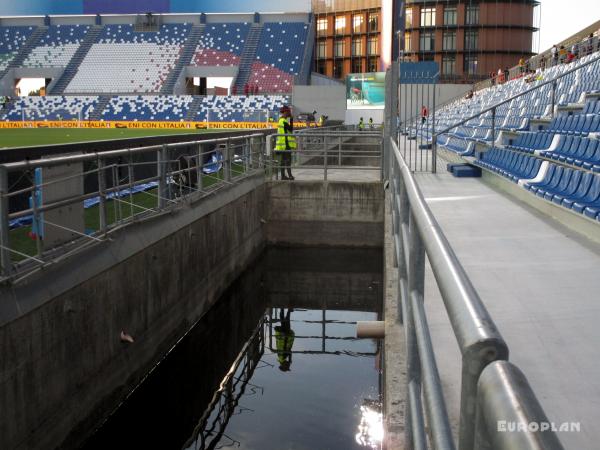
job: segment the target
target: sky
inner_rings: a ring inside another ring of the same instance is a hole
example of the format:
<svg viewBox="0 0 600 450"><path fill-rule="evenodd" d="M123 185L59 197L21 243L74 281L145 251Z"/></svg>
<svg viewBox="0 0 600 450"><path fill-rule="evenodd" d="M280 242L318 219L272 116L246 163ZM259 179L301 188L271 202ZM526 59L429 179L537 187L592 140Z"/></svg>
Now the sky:
<svg viewBox="0 0 600 450"><path fill-rule="evenodd" d="M568 3L563 0L540 0L541 6L541 17L539 39L539 50L534 39L534 51L543 51L549 49L553 45L567 38L600 19L600 0L570 0Z"/></svg>

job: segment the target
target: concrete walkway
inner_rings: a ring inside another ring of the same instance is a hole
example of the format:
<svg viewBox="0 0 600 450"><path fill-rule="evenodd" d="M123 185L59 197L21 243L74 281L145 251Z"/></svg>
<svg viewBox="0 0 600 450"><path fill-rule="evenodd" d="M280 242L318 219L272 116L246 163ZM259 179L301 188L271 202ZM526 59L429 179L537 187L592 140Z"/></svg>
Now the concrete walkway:
<svg viewBox="0 0 600 450"><path fill-rule="evenodd" d="M581 432L561 432L559 436L566 448L581 450L600 448L600 310L600 246L570 231L519 202L513 200L487 186L479 179L456 179L444 171L437 174L417 174L416 178L434 214L509 346L511 360L523 370L550 420L558 424L565 422L581 422ZM453 426L456 431L460 394L460 354L430 268L426 280L426 300L428 316Z"/></svg>
<svg viewBox="0 0 600 450"><path fill-rule="evenodd" d="M355 169L350 168L346 169L328 169L327 175L328 181L349 181L354 182L377 181L381 181L381 173L379 168L367 169ZM296 180L311 181L324 180L324 171L322 168L316 169L309 169L293 168L292 171Z"/></svg>

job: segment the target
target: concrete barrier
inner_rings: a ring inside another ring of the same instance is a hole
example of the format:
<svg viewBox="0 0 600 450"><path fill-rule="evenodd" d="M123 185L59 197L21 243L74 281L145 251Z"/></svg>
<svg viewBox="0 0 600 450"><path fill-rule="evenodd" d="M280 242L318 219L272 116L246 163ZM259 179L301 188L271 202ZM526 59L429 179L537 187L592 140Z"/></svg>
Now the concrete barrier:
<svg viewBox="0 0 600 450"><path fill-rule="evenodd" d="M268 244L294 246L369 247L381 247L383 242L383 190L381 182L341 182L296 181L289 183L270 183L267 188L269 201L267 225Z"/></svg>
<svg viewBox="0 0 600 450"><path fill-rule="evenodd" d="M261 220L266 215L265 186L263 177L258 176L224 190L192 208L187 206L146 222L133 225L114 237L112 241L94 247L88 252L45 271L29 284L0 291L0 354L0 449L22 448L37 449L77 446L82 436L102 419L169 349L199 319L234 280L265 247L265 227ZM121 330L134 337L134 343L123 343L120 339Z"/></svg>

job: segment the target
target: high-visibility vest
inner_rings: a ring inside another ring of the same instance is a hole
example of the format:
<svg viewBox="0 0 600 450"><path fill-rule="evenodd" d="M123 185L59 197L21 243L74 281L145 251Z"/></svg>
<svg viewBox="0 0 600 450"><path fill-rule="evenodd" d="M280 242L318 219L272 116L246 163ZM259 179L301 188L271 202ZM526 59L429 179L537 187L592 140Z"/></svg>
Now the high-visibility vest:
<svg viewBox="0 0 600 450"><path fill-rule="evenodd" d="M284 363L291 353L291 350L293 346L295 335L293 330L286 331L276 330L275 334L276 344L276 348L278 360L280 364Z"/></svg>
<svg viewBox="0 0 600 450"><path fill-rule="evenodd" d="M361 131L364 127L364 123L363 120L360 120L358 126L358 127Z"/></svg>
<svg viewBox="0 0 600 450"><path fill-rule="evenodd" d="M276 145L275 150L277 151L292 150L296 149L296 141L294 136L285 136L286 132L284 127L289 124L289 120L283 117L280 117L278 123L277 132L278 136L276 139Z"/></svg>

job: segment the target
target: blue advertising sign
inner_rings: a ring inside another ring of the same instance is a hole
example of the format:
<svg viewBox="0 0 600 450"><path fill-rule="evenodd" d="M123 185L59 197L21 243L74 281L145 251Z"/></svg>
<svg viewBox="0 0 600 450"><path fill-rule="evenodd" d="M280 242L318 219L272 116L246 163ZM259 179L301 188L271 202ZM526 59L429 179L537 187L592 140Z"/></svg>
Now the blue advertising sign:
<svg viewBox="0 0 600 450"><path fill-rule="evenodd" d="M425 61L423 62L401 62L399 71L401 84L432 84L438 82L440 73L438 63L431 61Z"/></svg>

